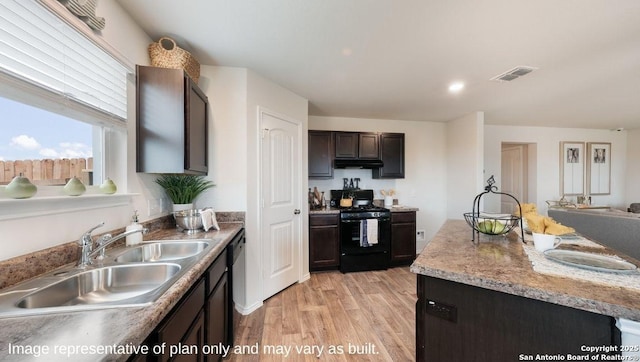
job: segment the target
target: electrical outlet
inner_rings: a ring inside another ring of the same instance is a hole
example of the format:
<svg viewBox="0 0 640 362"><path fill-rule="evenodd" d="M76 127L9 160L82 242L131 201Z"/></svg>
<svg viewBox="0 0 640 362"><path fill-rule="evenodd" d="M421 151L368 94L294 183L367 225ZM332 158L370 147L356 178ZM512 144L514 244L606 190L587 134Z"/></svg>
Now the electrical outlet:
<svg viewBox="0 0 640 362"><path fill-rule="evenodd" d="M416 234L416 236L417 240L425 240L425 231L423 230L418 230Z"/></svg>
<svg viewBox="0 0 640 362"><path fill-rule="evenodd" d="M158 215L162 213L163 209L163 204L162 199L149 199L148 202L148 215L151 216Z"/></svg>

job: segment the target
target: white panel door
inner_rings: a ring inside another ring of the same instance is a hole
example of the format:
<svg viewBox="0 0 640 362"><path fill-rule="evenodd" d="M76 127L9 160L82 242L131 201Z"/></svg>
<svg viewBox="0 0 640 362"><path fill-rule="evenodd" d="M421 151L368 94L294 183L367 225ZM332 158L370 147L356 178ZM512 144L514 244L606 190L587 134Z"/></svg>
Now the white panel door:
<svg viewBox="0 0 640 362"><path fill-rule="evenodd" d="M262 228L263 292L264 300L284 289L299 280L301 264L300 255L302 237L301 233L300 206L301 179L300 172L301 165L300 124L266 112L261 111L262 139Z"/></svg>

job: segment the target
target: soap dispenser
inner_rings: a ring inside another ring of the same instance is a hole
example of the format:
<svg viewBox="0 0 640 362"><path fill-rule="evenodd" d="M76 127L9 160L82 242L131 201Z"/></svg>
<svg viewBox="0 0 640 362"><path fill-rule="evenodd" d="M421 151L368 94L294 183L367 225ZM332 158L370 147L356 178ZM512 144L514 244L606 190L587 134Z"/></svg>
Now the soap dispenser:
<svg viewBox="0 0 640 362"><path fill-rule="evenodd" d="M126 236L126 246L136 245L142 242L143 236L141 231ZM143 226L138 223L138 212L139 211L135 210L132 219L132 223L126 227L126 233L134 230L142 230Z"/></svg>

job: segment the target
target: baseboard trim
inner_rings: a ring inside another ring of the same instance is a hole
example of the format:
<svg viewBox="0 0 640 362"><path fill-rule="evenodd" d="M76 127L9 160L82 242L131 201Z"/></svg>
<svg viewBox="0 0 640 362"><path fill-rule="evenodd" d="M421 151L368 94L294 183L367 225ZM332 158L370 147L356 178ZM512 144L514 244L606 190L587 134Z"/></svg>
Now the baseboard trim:
<svg viewBox="0 0 640 362"><path fill-rule="evenodd" d="M236 303L235 306L236 311L242 315L246 315L250 314L261 307L263 304L262 300L261 302L255 303L252 305L247 307L239 305L240 304Z"/></svg>

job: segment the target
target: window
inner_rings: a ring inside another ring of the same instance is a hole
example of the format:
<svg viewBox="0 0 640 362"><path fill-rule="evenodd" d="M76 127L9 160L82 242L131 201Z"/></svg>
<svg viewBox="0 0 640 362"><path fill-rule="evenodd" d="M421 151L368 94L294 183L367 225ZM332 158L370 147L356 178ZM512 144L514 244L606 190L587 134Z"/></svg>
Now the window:
<svg viewBox="0 0 640 362"><path fill-rule="evenodd" d="M72 177L77 177L86 185L94 185L94 154L101 154L93 150L93 139L95 134L97 138L97 145L101 145L100 138L103 127L95 126L12 100L0 97L0 106L3 116L0 138L0 185L8 184L14 176L22 174L30 179L32 183L42 186L64 185ZM95 165L98 174L96 178L97 183L101 183L101 161L99 158Z"/></svg>
<svg viewBox="0 0 640 362"><path fill-rule="evenodd" d="M8 183L13 176L23 172L37 185L63 185L70 177L77 176L87 184L100 184L107 176L114 178L112 174L121 174L127 163L120 151L112 147L114 143L121 147L126 144L126 137L127 101L127 76L129 68L106 51L92 39L71 26L47 8L58 4L44 6L38 1L5 0L0 3L0 111L4 115L0 121L0 166L0 185Z"/></svg>

